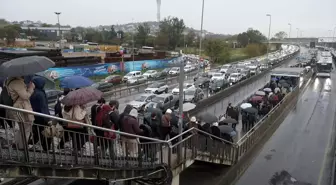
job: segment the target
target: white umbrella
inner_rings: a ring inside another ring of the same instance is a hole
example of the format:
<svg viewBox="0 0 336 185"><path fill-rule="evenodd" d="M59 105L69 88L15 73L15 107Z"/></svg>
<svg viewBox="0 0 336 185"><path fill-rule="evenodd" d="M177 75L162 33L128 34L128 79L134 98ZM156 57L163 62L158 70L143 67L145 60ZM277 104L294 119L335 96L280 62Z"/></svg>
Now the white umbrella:
<svg viewBox="0 0 336 185"><path fill-rule="evenodd" d="M271 88L265 88L264 91L267 92L272 92Z"/></svg>
<svg viewBox="0 0 336 185"><path fill-rule="evenodd" d="M260 96L265 96L265 92L261 91L258 91L254 94Z"/></svg>
<svg viewBox="0 0 336 185"><path fill-rule="evenodd" d="M252 107L252 104L248 103L244 103L239 106L241 107L239 108L244 109Z"/></svg>
<svg viewBox="0 0 336 185"><path fill-rule="evenodd" d="M186 112L191 110L195 108L197 106L195 104L191 103L186 103L184 104L183 105L183 112Z"/></svg>

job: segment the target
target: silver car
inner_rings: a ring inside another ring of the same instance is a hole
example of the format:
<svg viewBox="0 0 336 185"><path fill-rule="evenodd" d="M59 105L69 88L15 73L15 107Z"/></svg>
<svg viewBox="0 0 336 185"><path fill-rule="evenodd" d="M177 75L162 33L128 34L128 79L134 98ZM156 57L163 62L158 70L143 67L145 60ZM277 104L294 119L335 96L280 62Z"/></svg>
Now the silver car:
<svg viewBox="0 0 336 185"><path fill-rule="evenodd" d="M129 85L135 85L143 83L144 83L148 80L143 76L139 76L137 77L133 77L128 79L127 82Z"/></svg>
<svg viewBox="0 0 336 185"><path fill-rule="evenodd" d="M140 110L144 110L145 107L147 103L151 101L152 99L156 97L156 95L154 94L141 94L139 97L135 98L136 99L128 103L130 105L137 109L138 111Z"/></svg>

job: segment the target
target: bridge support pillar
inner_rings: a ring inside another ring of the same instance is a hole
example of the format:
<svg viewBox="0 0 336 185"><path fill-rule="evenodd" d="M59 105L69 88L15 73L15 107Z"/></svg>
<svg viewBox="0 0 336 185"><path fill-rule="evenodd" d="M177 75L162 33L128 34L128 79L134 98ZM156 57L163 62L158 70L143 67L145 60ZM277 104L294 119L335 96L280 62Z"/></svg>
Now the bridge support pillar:
<svg viewBox="0 0 336 185"><path fill-rule="evenodd" d="M180 180L180 176L178 175L177 174L174 178L173 176L172 183L171 185L179 185Z"/></svg>

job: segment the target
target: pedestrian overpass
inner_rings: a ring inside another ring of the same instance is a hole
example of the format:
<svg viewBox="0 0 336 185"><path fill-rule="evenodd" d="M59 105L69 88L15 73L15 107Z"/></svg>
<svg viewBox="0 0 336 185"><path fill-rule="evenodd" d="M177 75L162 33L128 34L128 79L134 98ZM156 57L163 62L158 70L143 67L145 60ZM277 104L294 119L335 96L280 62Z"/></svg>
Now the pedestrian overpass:
<svg viewBox="0 0 336 185"><path fill-rule="evenodd" d="M296 100L300 91L299 87L289 94L237 142L232 143L209 133L194 128L190 129L175 137L165 141L120 132L72 121L66 120L56 117L2 105L0 107L10 111L31 114L51 120L54 122L63 122L70 123L91 129L97 129L108 133L115 132L122 137L136 138L141 141L140 143L130 142L120 139L112 139L104 137L92 136L82 133L70 132L62 132L53 126L34 125L39 132L46 134L49 138L41 142L46 148L43 150L36 148L37 145L30 145L22 138L26 138L25 133L13 132L10 127L6 127L2 134L7 139L1 140L0 155L0 177L7 178L47 178L70 179L90 179L113 180L133 180L137 182L143 182L161 184L169 183L178 184L179 174L191 165L196 161L219 164L229 166L233 166L236 171L229 175L228 181L231 181L238 177L244 170L244 165L240 164L248 158L255 145L265 139L270 129L280 121L279 118L284 114L293 106L292 102ZM60 144L55 136L61 137L64 141L68 138L72 137L72 142ZM14 138L18 138L22 140L23 145L13 145ZM89 139L92 143L85 143L85 148L81 149L76 143L80 146L84 145L83 138ZM13 120L5 118L0 119L9 125ZM23 130L27 123L22 123L19 128ZM71 150L62 149L67 145L70 145ZM49 139L49 146L42 143L47 143Z"/></svg>

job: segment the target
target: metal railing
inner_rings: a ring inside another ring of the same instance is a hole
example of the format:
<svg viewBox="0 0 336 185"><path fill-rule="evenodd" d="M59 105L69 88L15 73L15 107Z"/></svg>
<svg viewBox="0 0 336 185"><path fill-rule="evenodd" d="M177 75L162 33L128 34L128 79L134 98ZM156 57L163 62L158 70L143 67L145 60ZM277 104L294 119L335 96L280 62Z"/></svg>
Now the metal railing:
<svg viewBox="0 0 336 185"><path fill-rule="evenodd" d="M72 167L81 166L85 166L107 168L144 168L155 167L167 163L169 167L174 168L181 164L185 160L208 157L214 160L222 161L230 165L234 163L234 158L228 154L234 144L215 136L195 128L190 129L179 135L167 141L117 131L73 121L39 113L2 105L0 103L0 107L9 111L14 111L21 114L31 114L37 117L48 119L53 123L49 125L40 125L36 124L19 122L15 120L6 118L0 118L6 124L2 131L0 154L0 158L3 164L41 165L66 166ZM61 129L58 123L71 123L80 127L83 129ZM116 138L110 138L100 134L95 135L89 134L90 129L96 132L104 132L107 134L115 133ZM27 139L29 132L22 132L20 131L32 129L36 135L31 138L31 142ZM176 152L180 146L183 152L180 156ZM179 142L176 141L182 134L183 140ZM201 142L212 144L205 147ZM216 154L214 154L215 149L222 149Z"/></svg>

